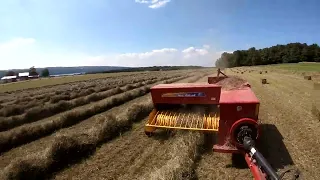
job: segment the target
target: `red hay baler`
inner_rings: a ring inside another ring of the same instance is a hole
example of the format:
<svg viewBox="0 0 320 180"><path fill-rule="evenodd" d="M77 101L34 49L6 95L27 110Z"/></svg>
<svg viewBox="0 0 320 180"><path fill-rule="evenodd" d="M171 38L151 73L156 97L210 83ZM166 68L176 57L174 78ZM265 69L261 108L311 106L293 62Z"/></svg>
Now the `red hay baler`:
<svg viewBox="0 0 320 180"><path fill-rule="evenodd" d="M215 84L226 78L226 76L222 77L208 77L208 83L190 83L160 84L151 88L151 94L154 106L153 110L150 114L148 120L145 125L145 133L150 137L157 128L176 129L190 130L217 133L217 142L212 148L214 152L243 154L247 164L256 180L273 179L281 179L254 145L259 139L260 133L258 119L260 103L248 83L244 83L238 88L230 90L223 90L222 86Z"/></svg>

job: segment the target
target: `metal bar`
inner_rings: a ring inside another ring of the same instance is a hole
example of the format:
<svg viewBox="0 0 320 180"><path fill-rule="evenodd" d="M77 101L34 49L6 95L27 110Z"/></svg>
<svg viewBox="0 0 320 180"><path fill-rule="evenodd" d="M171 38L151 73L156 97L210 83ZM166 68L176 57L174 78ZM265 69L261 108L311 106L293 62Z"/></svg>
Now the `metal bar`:
<svg viewBox="0 0 320 180"><path fill-rule="evenodd" d="M189 112L188 115L185 121L186 121L185 126L186 129L187 127L188 122L187 124L190 114Z"/></svg>
<svg viewBox="0 0 320 180"><path fill-rule="evenodd" d="M170 124L170 119L171 113L169 111L168 114L166 117L166 125L169 126Z"/></svg>
<svg viewBox="0 0 320 180"><path fill-rule="evenodd" d="M196 121L197 121L196 128L198 128L199 121L199 117L202 117L199 115Z"/></svg>
<svg viewBox="0 0 320 180"><path fill-rule="evenodd" d="M182 120L185 115L184 113L183 116L181 119L180 126L178 127L182 127Z"/></svg>
<svg viewBox="0 0 320 180"><path fill-rule="evenodd" d="M155 124L156 119L159 113L159 111L157 111L157 112L150 124L154 124ZM153 123L153 122L154 122L154 123Z"/></svg>
<svg viewBox="0 0 320 180"><path fill-rule="evenodd" d="M206 118L205 113L204 116L202 120L202 129L204 129L204 122Z"/></svg>
<svg viewBox="0 0 320 180"><path fill-rule="evenodd" d="M180 112L175 120L174 128L175 127L176 127L178 120L179 116L180 118Z"/></svg>
<svg viewBox="0 0 320 180"><path fill-rule="evenodd" d="M195 115L193 113L191 120L192 118L190 125L191 128L193 126L193 122L194 118Z"/></svg>

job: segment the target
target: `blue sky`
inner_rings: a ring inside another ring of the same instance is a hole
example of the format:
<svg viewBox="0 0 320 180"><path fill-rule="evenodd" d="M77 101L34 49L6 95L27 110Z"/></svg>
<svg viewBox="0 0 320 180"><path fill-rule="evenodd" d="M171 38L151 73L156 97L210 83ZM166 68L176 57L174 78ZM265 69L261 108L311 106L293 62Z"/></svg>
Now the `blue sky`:
<svg viewBox="0 0 320 180"><path fill-rule="evenodd" d="M251 47L261 48L279 44L283 44L291 42L320 43L320 1L314 0L271 0L265 1L247 0L99 0L0 0L0 58L1 64L0 69L54 66L107 65L134 66L167 65L203 65L207 66L214 65L214 61L218 58L223 51L233 51L239 49L247 49Z"/></svg>

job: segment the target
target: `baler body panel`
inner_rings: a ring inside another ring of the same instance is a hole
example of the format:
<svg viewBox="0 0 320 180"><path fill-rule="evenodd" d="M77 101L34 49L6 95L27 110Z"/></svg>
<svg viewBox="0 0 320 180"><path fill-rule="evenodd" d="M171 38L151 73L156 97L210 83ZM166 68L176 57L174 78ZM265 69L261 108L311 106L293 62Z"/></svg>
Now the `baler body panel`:
<svg viewBox="0 0 320 180"><path fill-rule="evenodd" d="M219 104L221 90L221 86L210 84L180 83L176 83L178 84L165 84L157 85L151 88L151 92L152 98L154 104L162 104L160 103L167 104Z"/></svg>
<svg viewBox="0 0 320 180"><path fill-rule="evenodd" d="M252 90L248 87L244 87L240 89L226 91L222 91L221 94L219 104L255 104L259 103L259 101Z"/></svg>

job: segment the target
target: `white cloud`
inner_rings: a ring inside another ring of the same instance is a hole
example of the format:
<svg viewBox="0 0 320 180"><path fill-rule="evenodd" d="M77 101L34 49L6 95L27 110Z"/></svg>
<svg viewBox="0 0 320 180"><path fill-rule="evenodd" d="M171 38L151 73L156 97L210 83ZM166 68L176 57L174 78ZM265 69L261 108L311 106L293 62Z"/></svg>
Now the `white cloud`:
<svg viewBox="0 0 320 180"><path fill-rule="evenodd" d="M208 45L204 45L201 47L187 47L182 49L172 48L165 48L152 50L144 52L131 52L119 54L102 53L97 55L79 52L72 52L46 47L39 42L32 38L16 38L6 42L0 43L0 58L1 64L0 69L27 68L33 66L38 67L61 66L97 66L101 65L110 66L128 66L132 67L145 66L187 65L213 66L216 59L218 59L223 51L217 51L213 49Z"/></svg>
<svg viewBox="0 0 320 180"><path fill-rule="evenodd" d="M141 66L154 66L177 65L191 65L210 66L214 65L215 60L219 58L222 52L217 52L211 49L190 47L180 50L173 48L166 48L139 53L128 53L120 54L112 56L100 56L99 58L95 58L94 62L90 61L95 64L103 64L107 62L113 63L107 65L117 65L134 67ZM207 48L209 46L204 46Z"/></svg>
<svg viewBox="0 0 320 180"><path fill-rule="evenodd" d="M135 0L136 3L145 4L149 4L148 7L153 9L157 9L158 8L163 7L172 0Z"/></svg>
<svg viewBox="0 0 320 180"><path fill-rule="evenodd" d="M145 0L135 0L136 3L146 4L151 3L149 1Z"/></svg>
<svg viewBox="0 0 320 180"><path fill-rule="evenodd" d="M154 4L147 6L150 8L154 9L158 8L163 7L168 3L171 1L169 0L162 0L164 1L159 1L155 3L152 3Z"/></svg>

